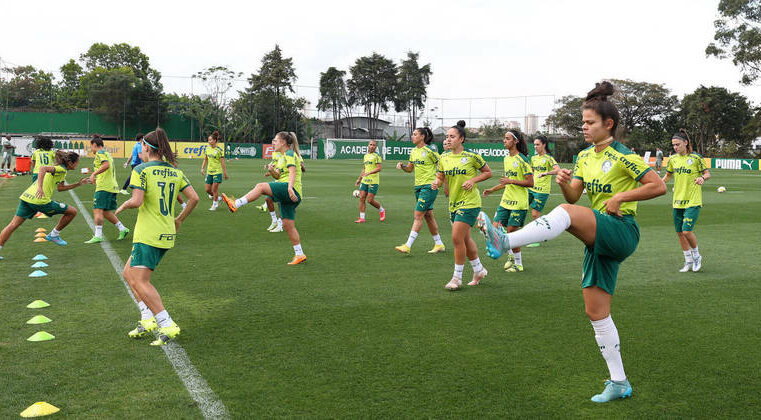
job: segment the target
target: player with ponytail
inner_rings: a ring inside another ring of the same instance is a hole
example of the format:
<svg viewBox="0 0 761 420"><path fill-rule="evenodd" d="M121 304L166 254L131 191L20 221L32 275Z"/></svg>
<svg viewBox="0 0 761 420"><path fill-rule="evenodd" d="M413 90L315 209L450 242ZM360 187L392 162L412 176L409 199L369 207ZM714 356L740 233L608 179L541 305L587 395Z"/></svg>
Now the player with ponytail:
<svg viewBox="0 0 761 420"><path fill-rule="evenodd" d="M208 145L204 150L204 159L201 169L201 174L206 175L205 182L205 186L206 192L212 200L212 206L208 209L212 211L216 210L221 199L219 196L219 186L222 182L222 178L229 179L227 173L224 155L224 150L218 144L220 137L220 133L215 130L208 138Z"/></svg>

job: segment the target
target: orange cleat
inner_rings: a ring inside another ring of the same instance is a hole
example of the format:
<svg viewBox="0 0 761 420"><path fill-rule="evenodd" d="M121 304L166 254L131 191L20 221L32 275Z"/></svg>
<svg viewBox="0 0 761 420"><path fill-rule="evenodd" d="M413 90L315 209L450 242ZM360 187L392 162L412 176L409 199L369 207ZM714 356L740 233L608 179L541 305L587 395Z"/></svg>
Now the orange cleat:
<svg viewBox="0 0 761 420"><path fill-rule="evenodd" d="M355 223L364 223L367 221L363 218L358 218L358 219L353 222Z"/></svg>
<svg viewBox="0 0 761 420"><path fill-rule="evenodd" d="M222 193L221 195L229 210L234 214L237 210L234 197L228 197L226 194Z"/></svg>
<svg viewBox="0 0 761 420"><path fill-rule="evenodd" d="M303 255L295 255L291 261L286 264L290 265L297 265L303 263L307 259L306 255L301 254Z"/></svg>

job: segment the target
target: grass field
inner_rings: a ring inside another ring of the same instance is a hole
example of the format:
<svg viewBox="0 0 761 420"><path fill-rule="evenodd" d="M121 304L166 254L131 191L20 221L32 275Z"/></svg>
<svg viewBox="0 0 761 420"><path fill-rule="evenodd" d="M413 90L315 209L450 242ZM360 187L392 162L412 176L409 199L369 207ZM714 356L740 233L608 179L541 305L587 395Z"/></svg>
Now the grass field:
<svg viewBox="0 0 761 420"><path fill-rule="evenodd" d="M224 207L209 213L197 160L180 162L203 200L183 226L176 246L163 260L152 278L168 309L184 331L177 341L234 418L271 417L395 417L596 418L652 417L760 418L761 294L759 247L761 228L761 172L715 171L704 189L704 205L696 231L705 260L702 273L676 273L684 261L672 224L670 194L640 204L641 245L622 266L612 312L621 336L623 361L634 389L633 399L598 406L588 398L601 390L608 373L585 315L579 286L583 246L567 233L540 248L524 249L525 272L511 275L501 270L502 262L482 257L490 273L480 286L453 293L443 289L452 272L453 252L428 256L432 241L424 226L410 256L399 255L393 248L405 241L413 218L412 176L385 164L379 198L389 214L385 223L378 222L376 211L368 206L368 224L354 225L358 201L350 196L360 164L346 161L309 161L296 222L308 261L301 266L287 266L293 251L284 233L268 233L269 217L250 205L231 215ZM52 229L58 218L28 220L2 249L0 265L0 418L13 418L35 401L46 401L62 409L58 415L79 418L200 418L201 413L161 350L125 336L140 315L100 246L82 244L92 234L81 214L62 234L70 246L31 242L37 227ZM222 185L224 191L238 196L261 180L261 160L228 162L231 179ZM0 180L0 223L8 222L30 177ZM444 196L436 202L436 215L447 247L452 243ZM115 242L116 229L107 223L103 230L123 262L129 256L130 241ZM28 278L33 255L48 255L47 278ZM94 187L84 186L74 190L89 211ZM57 339L35 344L25 339L43 328ZM39 312L53 319L51 324L32 326L24 323ZM24 307L37 298L53 306L35 311ZM484 200L484 209L492 214L500 199L496 196ZM132 228L138 211L125 212L121 221ZM57 192L53 198L73 205L71 195ZM562 202L556 185L548 209ZM128 174L117 161L119 182ZM717 194L717 185L727 186L727 193ZM472 274L466 263L465 279Z"/></svg>

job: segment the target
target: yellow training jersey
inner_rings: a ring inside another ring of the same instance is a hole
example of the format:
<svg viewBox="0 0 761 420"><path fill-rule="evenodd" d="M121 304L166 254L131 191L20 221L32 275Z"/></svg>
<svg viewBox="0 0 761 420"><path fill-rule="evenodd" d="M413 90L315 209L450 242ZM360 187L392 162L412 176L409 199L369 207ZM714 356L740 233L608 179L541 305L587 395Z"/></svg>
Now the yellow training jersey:
<svg viewBox="0 0 761 420"><path fill-rule="evenodd" d="M410 153L409 162L414 164L415 182L415 186L428 185L432 183L435 180L437 167L440 157L438 153L427 146L421 147L414 147Z"/></svg>
<svg viewBox="0 0 761 420"><path fill-rule="evenodd" d="M104 191L112 193L115 193L119 191L118 183L116 179L112 156L106 150L101 150L96 153L93 163L94 169L96 171L107 161L110 167L96 176L96 186L95 191Z"/></svg>
<svg viewBox="0 0 761 420"><path fill-rule="evenodd" d="M43 188L44 198L37 198L36 195L39 180L32 183L22 194L19 198L27 203L40 205L49 203L52 199L52 195L56 186L57 185L64 182L67 171L62 165L56 165L54 168L54 172L45 174L43 181ZM46 167L50 165L42 165Z"/></svg>
<svg viewBox="0 0 761 420"><path fill-rule="evenodd" d="M551 176L545 176L538 179L536 175L540 173L551 172L557 164L556 160L550 154L538 155L538 154L531 157L531 164L534 174L534 187L530 188L530 190L538 193L547 194L551 193Z"/></svg>
<svg viewBox="0 0 761 420"><path fill-rule="evenodd" d="M707 169L704 161L702 157L694 152L683 156L676 154L669 159L668 164L667 171L673 175L674 179L674 185L673 208L681 209L691 207L702 206L702 186L694 183L695 179L701 175Z"/></svg>
<svg viewBox="0 0 761 420"><path fill-rule="evenodd" d="M511 210L528 210L528 188L513 184L509 184L505 186L500 203L500 207ZM532 174L532 169L526 156L518 153L514 156L508 155L504 157L504 177L515 180L523 181L528 174Z"/></svg>
<svg viewBox="0 0 761 420"><path fill-rule="evenodd" d="M460 154L455 154L450 152L442 154L440 158L438 171L444 174L448 183L449 189L449 211L453 212L460 209L481 208L481 201L480 192L475 185L469 190L464 190L461 185L466 181L478 175L486 163L480 155L469 151L463 150Z"/></svg>
<svg viewBox="0 0 761 420"><path fill-rule="evenodd" d="M605 207L603 203L617 193L631 190L638 187L638 181L651 169L644 160L619 142L614 141L598 154L592 145L579 153L574 170L574 177L583 181L593 208L601 212L605 212ZM636 215L637 202L623 202L619 208L622 215Z"/></svg>
<svg viewBox="0 0 761 420"><path fill-rule="evenodd" d="M55 152L51 150L35 149L32 154L31 160L34 164L35 172L42 166L47 166L54 165L55 159Z"/></svg>
<svg viewBox="0 0 761 420"><path fill-rule="evenodd" d="M376 165L382 163L382 157L376 152L365 154L363 158L364 170L365 173L372 171L376 169ZM363 177L361 182L364 184L379 184L379 172Z"/></svg>
<svg viewBox="0 0 761 420"><path fill-rule="evenodd" d="M208 163L206 171L207 175L214 175L222 173L221 159L224 158L224 152L220 146L211 147L207 146L205 149L205 155L207 159Z"/></svg>
<svg viewBox="0 0 761 420"><path fill-rule="evenodd" d="M169 249L174 246L176 233L174 219L174 212L173 208L176 204L176 198L179 193L190 185L182 171L163 161L149 161L135 167L131 174L130 187L143 190L145 194L143 202L139 209L132 243L141 243L159 248Z"/></svg>
<svg viewBox="0 0 761 420"><path fill-rule="evenodd" d="M283 163L284 167L281 171L278 181L279 182L289 183L289 179L290 173L288 168L292 166L296 168L295 177L293 188L301 197L302 191L302 183L301 178L302 174L301 167L301 159L300 155L296 155L293 150L289 150L284 153L280 159Z"/></svg>

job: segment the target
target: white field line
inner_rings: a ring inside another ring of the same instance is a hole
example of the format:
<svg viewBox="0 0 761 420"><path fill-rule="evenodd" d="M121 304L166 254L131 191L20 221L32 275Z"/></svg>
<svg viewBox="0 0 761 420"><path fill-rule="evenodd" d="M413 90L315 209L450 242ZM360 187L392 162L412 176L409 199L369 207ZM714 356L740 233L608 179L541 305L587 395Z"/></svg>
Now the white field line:
<svg viewBox="0 0 761 420"><path fill-rule="evenodd" d="M226 419L230 417L223 403L217 396L191 362L185 351L175 340L166 345L161 346L177 374L184 384L192 398L196 402L205 418L210 419ZM104 239L101 246L133 301L138 304L129 286L121 275L125 265L111 246L109 241ZM91 229L94 230L94 223L89 213L73 190L69 191L78 209Z"/></svg>

